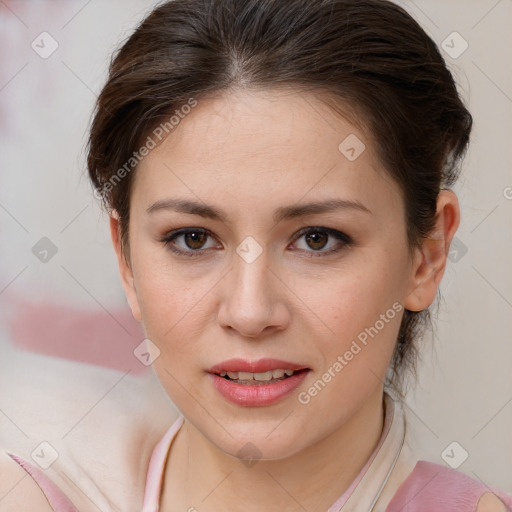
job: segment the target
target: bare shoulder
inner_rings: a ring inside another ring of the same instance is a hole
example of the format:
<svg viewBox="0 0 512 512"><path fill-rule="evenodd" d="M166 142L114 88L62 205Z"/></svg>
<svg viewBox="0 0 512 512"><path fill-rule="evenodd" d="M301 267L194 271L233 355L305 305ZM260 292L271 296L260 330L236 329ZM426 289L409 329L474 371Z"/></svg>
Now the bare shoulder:
<svg viewBox="0 0 512 512"><path fill-rule="evenodd" d="M488 492L481 496L477 506L476 512L509 512L505 505L497 496L490 492Z"/></svg>
<svg viewBox="0 0 512 512"><path fill-rule="evenodd" d="M0 512L25 512L28 510L36 510L39 512L53 512L52 508L49 504L44 494L37 484L27 472L13 460L7 454L3 449L0 449Z"/></svg>

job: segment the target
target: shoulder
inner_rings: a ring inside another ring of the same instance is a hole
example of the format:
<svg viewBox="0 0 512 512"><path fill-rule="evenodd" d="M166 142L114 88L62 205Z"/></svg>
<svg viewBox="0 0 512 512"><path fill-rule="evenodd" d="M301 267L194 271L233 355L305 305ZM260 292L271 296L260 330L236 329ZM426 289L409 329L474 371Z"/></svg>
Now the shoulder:
<svg viewBox="0 0 512 512"><path fill-rule="evenodd" d="M504 502L493 493L488 492L481 496L477 507L476 512L509 512L511 509L506 506Z"/></svg>
<svg viewBox="0 0 512 512"><path fill-rule="evenodd" d="M385 512L394 512L405 508L409 512L421 511L428 507L446 512L509 512L512 508L512 496L489 486L461 472L443 465L427 461L419 460L413 470L399 487Z"/></svg>
<svg viewBox="0 0 512 512"><path fill-rule="evenodd" d="M0 498L0 512L25 512L28 510L36 510L39 512L53 512L53 510L41 489L29 474L19 465L2 449L0 449Z"/></svg>
<svg viewBox="0 0 512 512"><path fill-rule="evenodd" d="M44 501L42 506L21 506L22 511L50 511L43 491L31 475L6 453L21 455L27 462L33 463L30 454L40 441L48 441L59 455L54 463L43 472L79 510L89 510L92 500L100 510L132 510L142 503L150 458L154 448L177 415L172 403L152 371L134 375L127 372L123 375L120 371L31 353L19 353L0 359L0 383L10 392L1 400L9 400L9 412L30 427L35 437L11 436L0 429L0 446L2 470L18 475L9 478L10 488L2 477L0 498L19 480L23 479L9 495L9 507L0 499L0 512L18 512L15 506L18 500L10 498L25 485L32 487L32 494ZM20 501L28 493L20 492L17 496ZM64 440L62 436L64 429L68 431ZM19 373L18 368L29 369Z"/></svg>

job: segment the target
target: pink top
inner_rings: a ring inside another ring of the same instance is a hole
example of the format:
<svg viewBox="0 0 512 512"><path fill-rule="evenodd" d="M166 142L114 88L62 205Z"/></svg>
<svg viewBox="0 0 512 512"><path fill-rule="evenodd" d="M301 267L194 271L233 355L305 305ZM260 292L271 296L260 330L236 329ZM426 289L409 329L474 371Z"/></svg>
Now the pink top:
<svg viewBox="0 0 512 512"><path fill-rule="evenodd" d="M35 480L45 495L51 507L57 512L79 512L78 510L64 493L39 469L35 467L22 458L10 453L6 453L15 461L26 470L29 475Z"/></svg>
<svg viewBox="0 0 512 512"><path fill-rule="evenodd" d="M446 512L475 512L481 495L491 492L500 498L507 507L507 511L512 512L512 496L478 481L460 472L446 466L422 460L411 463L412 459L405 442L405 419L400 403L395 401L389 394L385 392L385 418L383 430L378 444L360 472L346 491L334 503L326 512L344 512L365 510L379 512L421 512L439 510ZM142 512L158 512L165 465L172 442L183 423L185 417L179 416L154 448L148 467ZM8 453L8 455L25 469L38 484L55 512L79 512L68 497L40 470L18 456Z"/></svg>

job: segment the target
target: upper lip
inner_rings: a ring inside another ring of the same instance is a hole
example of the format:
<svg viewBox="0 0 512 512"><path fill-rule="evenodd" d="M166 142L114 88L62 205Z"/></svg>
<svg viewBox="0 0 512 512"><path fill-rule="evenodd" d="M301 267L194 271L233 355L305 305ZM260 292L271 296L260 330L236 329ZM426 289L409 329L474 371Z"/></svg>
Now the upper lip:
<svg viewBox="0 0 512 512"><path fill-rule="evenodd" d="M270 370L279 369L296 371L309 368L303 365L277 359L267 358L251 361L239 358L235 358L222 362L211 367L207 372L218 374L223 371L236 372L262 373Z"/></svg>

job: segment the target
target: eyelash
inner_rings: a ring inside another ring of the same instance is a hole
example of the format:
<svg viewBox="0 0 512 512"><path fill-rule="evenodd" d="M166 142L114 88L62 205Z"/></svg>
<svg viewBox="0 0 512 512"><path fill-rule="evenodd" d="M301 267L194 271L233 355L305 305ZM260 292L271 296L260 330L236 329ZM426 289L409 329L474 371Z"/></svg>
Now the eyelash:
<svg viewBox="0 0 512 512"><path fill-rule="evenodd" d="M299 239L305 235L313 233L325 233L342 242L342 245L326 251L315 251L299 250L311 253L311 257L325 257L341 251L353 245L353 240L346 234L337 230L320 227L308 227L300 231L296 236L295 240ZM199 257L204 250L196 250L184 251L172 245L173 241L180 236L192 233L199 233L214 237L208 230L201 228L183 228L181 229L172 231L165 236L161 241L170 251L181 256L191 257L192 258Z"/></svg>

